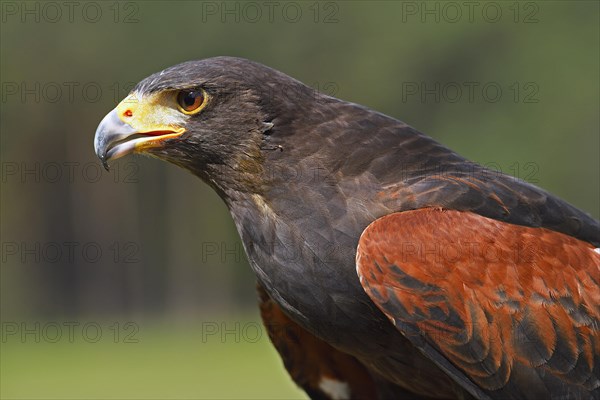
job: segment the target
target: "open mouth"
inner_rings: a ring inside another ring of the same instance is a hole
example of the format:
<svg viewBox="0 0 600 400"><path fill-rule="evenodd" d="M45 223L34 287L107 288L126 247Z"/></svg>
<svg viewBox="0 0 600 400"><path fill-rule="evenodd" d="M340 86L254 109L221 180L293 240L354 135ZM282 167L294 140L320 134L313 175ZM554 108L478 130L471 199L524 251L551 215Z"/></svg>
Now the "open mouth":
<svg viewBox="0 0 600 400"><path fill-rule="evenodd" d="M114 109L106 115L100 123L96 131L94 142L95 151L106 169L108 169L108 161L119 158L131 153L141 153L154 148L159 148L165 146L164 142L178 137L184 134L186 129L178 124L175 124L170 121L165 123L161 122L159 118L151 119L149 122L143 118L136 120L130 118L131 112L129 109L124 112ZM127 121L123 120L121 116L128 117Z"/></svg>
<svg viewBox="0 0 600 400"><path fill-rule="evenodd" d="M105 156L106 160L111 160L116 159L128 154L139 151L162 146L162 142L166 140L181 136L185 132L184 128L177 131L172 131L164 130L139 133L135 133L122 139L110 143L106 150Z"/></svg>
<svg viewBox="0 0 600 400"><path fill-rule="evenodd" d="M103 163L104 167L108 170L108 161L119 158L128 154L136 152L142 152L149 149L163 146L163 142L180 136L185 132L185 128L181 127L173 127L169 125L162 127L148 127L148 129L137 129L121 120L114 109L103 119L97 129L94 142L96 153Z"/></svg>

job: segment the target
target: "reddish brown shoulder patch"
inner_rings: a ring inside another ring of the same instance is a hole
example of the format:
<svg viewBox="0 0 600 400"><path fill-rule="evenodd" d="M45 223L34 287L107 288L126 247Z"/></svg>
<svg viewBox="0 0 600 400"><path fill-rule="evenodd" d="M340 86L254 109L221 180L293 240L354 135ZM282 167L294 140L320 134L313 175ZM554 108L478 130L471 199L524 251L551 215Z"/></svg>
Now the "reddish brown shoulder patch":
<svg viewBox="0 0 600 400"><path fill-rule="evenodd" d="M510 224L471 213L449 210L422 209L388 215L372 223L362 234L357 254L357 272L367 294L397 326L412 327L437 348L439 352L481 388L491 391L528 382L514 382L516 371L533 371L542 381L575 385L591 391L600 387L600 256L590 244L558 232Z"/></svg>

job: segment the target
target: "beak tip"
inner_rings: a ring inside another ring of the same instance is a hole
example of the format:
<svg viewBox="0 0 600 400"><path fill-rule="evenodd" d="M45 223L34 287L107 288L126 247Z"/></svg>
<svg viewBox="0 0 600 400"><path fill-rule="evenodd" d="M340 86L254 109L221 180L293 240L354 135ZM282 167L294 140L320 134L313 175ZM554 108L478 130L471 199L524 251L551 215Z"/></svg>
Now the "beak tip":
<svg viewBox="0 0 600 400"><path fill-rule="evenodd" d="M125 138L137 132L135 129L121 121L115 109L114 109L106 115L100 123L96 131L94 141L94 149L104 168L109 172L109 166L108 161L112 158L116 158L114 152L111 152L109 148L111 143Z"/></svg>
<svg viewBox="0 0 600 400"><path fill-rule="evenodd" d="M106 171L110 171L110 167L109 166L108 161L105 156L101 156L100 159L102 163L102 164Z"/></svg>
<svg viewBox="0 0 600 400"><path fill-rule="evenodd" d="M101 149L96 142L94 148L96 155L102 164L102 165L106 171L109 171L109 167L107 154L102 147Z"/></svg>

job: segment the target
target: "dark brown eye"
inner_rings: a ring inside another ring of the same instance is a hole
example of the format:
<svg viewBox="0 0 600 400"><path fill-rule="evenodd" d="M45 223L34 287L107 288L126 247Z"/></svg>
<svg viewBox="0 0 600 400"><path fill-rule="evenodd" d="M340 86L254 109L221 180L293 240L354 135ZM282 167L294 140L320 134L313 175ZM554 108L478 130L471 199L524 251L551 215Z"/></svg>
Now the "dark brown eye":
<svg viewBox="0 0 600 400"><path fill-rule="evenodd" d="M177 95L177 102L180 110L186 114L193 114L199 111L201 107L205 101L205 97L203 92L198 90L182 90Z"/></svg>

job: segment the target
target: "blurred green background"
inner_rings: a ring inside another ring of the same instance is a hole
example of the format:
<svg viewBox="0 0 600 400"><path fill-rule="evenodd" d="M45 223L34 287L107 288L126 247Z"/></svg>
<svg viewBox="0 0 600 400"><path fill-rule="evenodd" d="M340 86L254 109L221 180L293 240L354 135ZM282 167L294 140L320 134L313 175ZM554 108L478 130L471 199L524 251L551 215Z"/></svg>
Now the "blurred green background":
<svg viewBox="0 0 600 400"><path fill-rule="evenodd" d="M305 398L287 376L264 331L259 328L253 277L227 210L215 194L198 179L168 164L137 156L119 160L110 172L103 171L94 154L92 142L96 126L137 81L174 63L220 55L243 56L279 69L319 90L401 119L469 158L543 187L599 218L600 214L599 109L599 5L598 1L477 2L470 9L461 2L314 2L213 2L187 1L77 2L69 6L62 2L1 2L1 232L2 238L0 395L3 399L60 398L95 399L208 398Z"/></svg>

